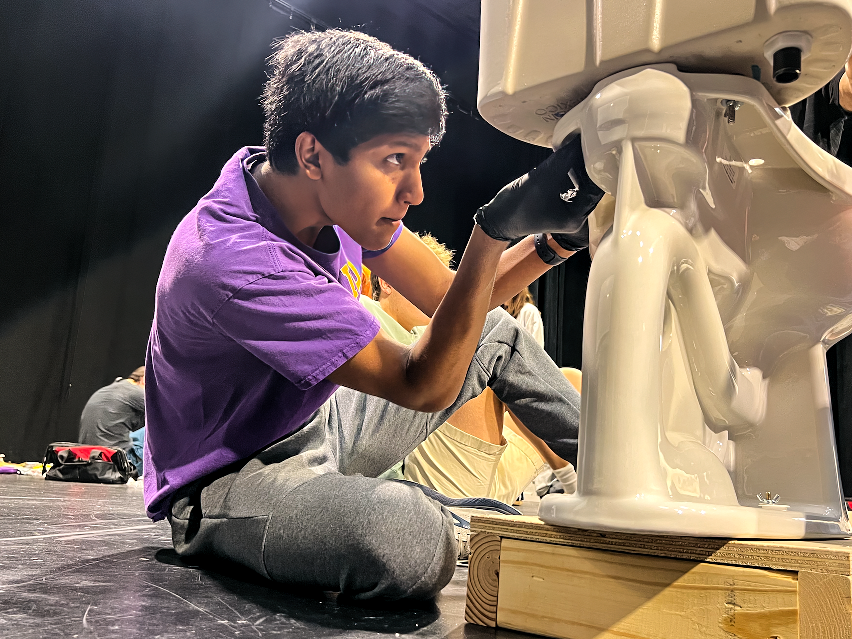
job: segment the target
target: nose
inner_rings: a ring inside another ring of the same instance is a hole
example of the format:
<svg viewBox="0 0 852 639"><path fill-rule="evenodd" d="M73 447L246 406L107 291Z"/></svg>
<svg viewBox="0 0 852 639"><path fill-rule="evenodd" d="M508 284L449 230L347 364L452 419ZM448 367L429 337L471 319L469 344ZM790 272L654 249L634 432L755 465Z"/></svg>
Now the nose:
<svg viewBox="0 0 852 639"><path fill-rule="evenodd" d="M408 174L405 180L400 186L399 198L405 205L414 206L421 204L424 199L424 195L420 170L419 166Z"/></svg>

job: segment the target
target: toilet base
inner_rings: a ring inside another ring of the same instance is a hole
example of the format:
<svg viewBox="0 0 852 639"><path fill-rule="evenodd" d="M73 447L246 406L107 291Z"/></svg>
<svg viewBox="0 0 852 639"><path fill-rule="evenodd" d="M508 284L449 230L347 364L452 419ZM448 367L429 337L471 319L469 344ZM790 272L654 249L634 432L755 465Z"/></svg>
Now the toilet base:
<svg viewBox="0 0 852 639"><path fill-rule="evenodd" d="M774 539L826 539L851 537L852 533L848 520L822 516L795 510L794 506L786 509L676 501L653 497L635 498L609 498L597 496L557 495L544 496L539 509L539 518L549 524L597 530L708 537Z"/></svg>

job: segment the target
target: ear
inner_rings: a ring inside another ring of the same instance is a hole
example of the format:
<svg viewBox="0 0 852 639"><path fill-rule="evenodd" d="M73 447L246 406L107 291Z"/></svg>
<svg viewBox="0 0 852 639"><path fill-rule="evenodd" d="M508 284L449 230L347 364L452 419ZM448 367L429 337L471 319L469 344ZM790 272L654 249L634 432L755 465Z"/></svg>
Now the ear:
<svg viewBox="0 0 852 639"><path fill-rule="evenodd" d="M317 138L312 134L308 132L301 132L295 142L294 149L297 162L301 170L303 170L309 179L314 180L319 180L322 176L322 172L320 160L320 153L327 152Z"/></svg>
<svg viewBox="0 0 852 639"><path fill-rule="evenodd" d="M394 289L386 281L381 278L378 278L379 285L381 292L385 295L389 295L393 293Z"/></svg>

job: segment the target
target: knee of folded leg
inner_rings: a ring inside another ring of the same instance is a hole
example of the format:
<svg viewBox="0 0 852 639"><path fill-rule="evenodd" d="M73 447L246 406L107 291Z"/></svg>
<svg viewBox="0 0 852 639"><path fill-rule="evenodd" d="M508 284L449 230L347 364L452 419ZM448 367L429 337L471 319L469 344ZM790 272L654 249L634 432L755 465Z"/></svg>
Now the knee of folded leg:
<svg viewBox="0 0 852 639"><path fill-rule="evenodd" d="M415 584L405 593L405 597L411 599L430 599L436 597L450 582L455 571L458 555L455 539L452 539L451 550L447 550L445 545L443 551L434 557L434 565L429 567Z"/></svg>
<svg viewBox="0 0 852 639"><path fill-rule="evenodd" d="M453 531L452 519L446 512L413 487L384 481L374 494L375 516L369 518L369 524L361 528L361 534L356 541L364 554L380 564L387 581L384 595L389 597L428 598L438 593L452 578L458 552Z"/></svg>
<svg viewBox="0 0 852 639"><path fill-rule="evenodd" d="M514 319L503 307L499 306L490 310L487 315L487 322L497 322Z"/></svg>
<svg viewBox="0 0 852 639"><path fill-rule="evenodd" d="M390 481L379 481L369 496L372 511L364 514L363 525L359 526L358 543L363 546L365 551L373 551L378 555L383 555L388 548L402 550L407 547L434 543L445 534L452 535L452 517L435 502L427 497L418 489L400 482Z"/></svg>
<svg viewBox="0 0 852 639"><path fill-rule="evenodd" d="M533 339L531 335L524 330L518 321L509 314L506 310L501 307L497 307L489 311L486 322L483 332L483 337L488 341L495 341L500 343L509 344L513 343L517 340L519 336L525 336Z"/></svg>
<svg viewBox="0 0 852 639"><path fill-rule="evenodd" d="M451 523L446 527L442 527L438 532L429 542L407 550L399 549L409 556L418 555L418 561L412 564L408 570L398 576L402 577L399 584L402 597L413 599L427 599L435 597L451 580L455 571L458 557L458 547Z"/></svg>

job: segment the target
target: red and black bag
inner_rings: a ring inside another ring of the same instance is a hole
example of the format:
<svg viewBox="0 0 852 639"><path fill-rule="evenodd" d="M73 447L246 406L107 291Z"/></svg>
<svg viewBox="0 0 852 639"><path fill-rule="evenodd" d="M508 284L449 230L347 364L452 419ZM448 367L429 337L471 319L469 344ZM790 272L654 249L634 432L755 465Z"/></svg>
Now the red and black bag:
<svg viewBox="0 0 852 639"><path fill-rule="evenodd" d="M48 445L44 455L42 472L47 480L69 481L95 483L120 484L127 483L128 479L138 479L138 473L135 467L128 459L125 450L110 447L67 442L55 442ZM46 471L48 465L52 466Z"/></svg>

